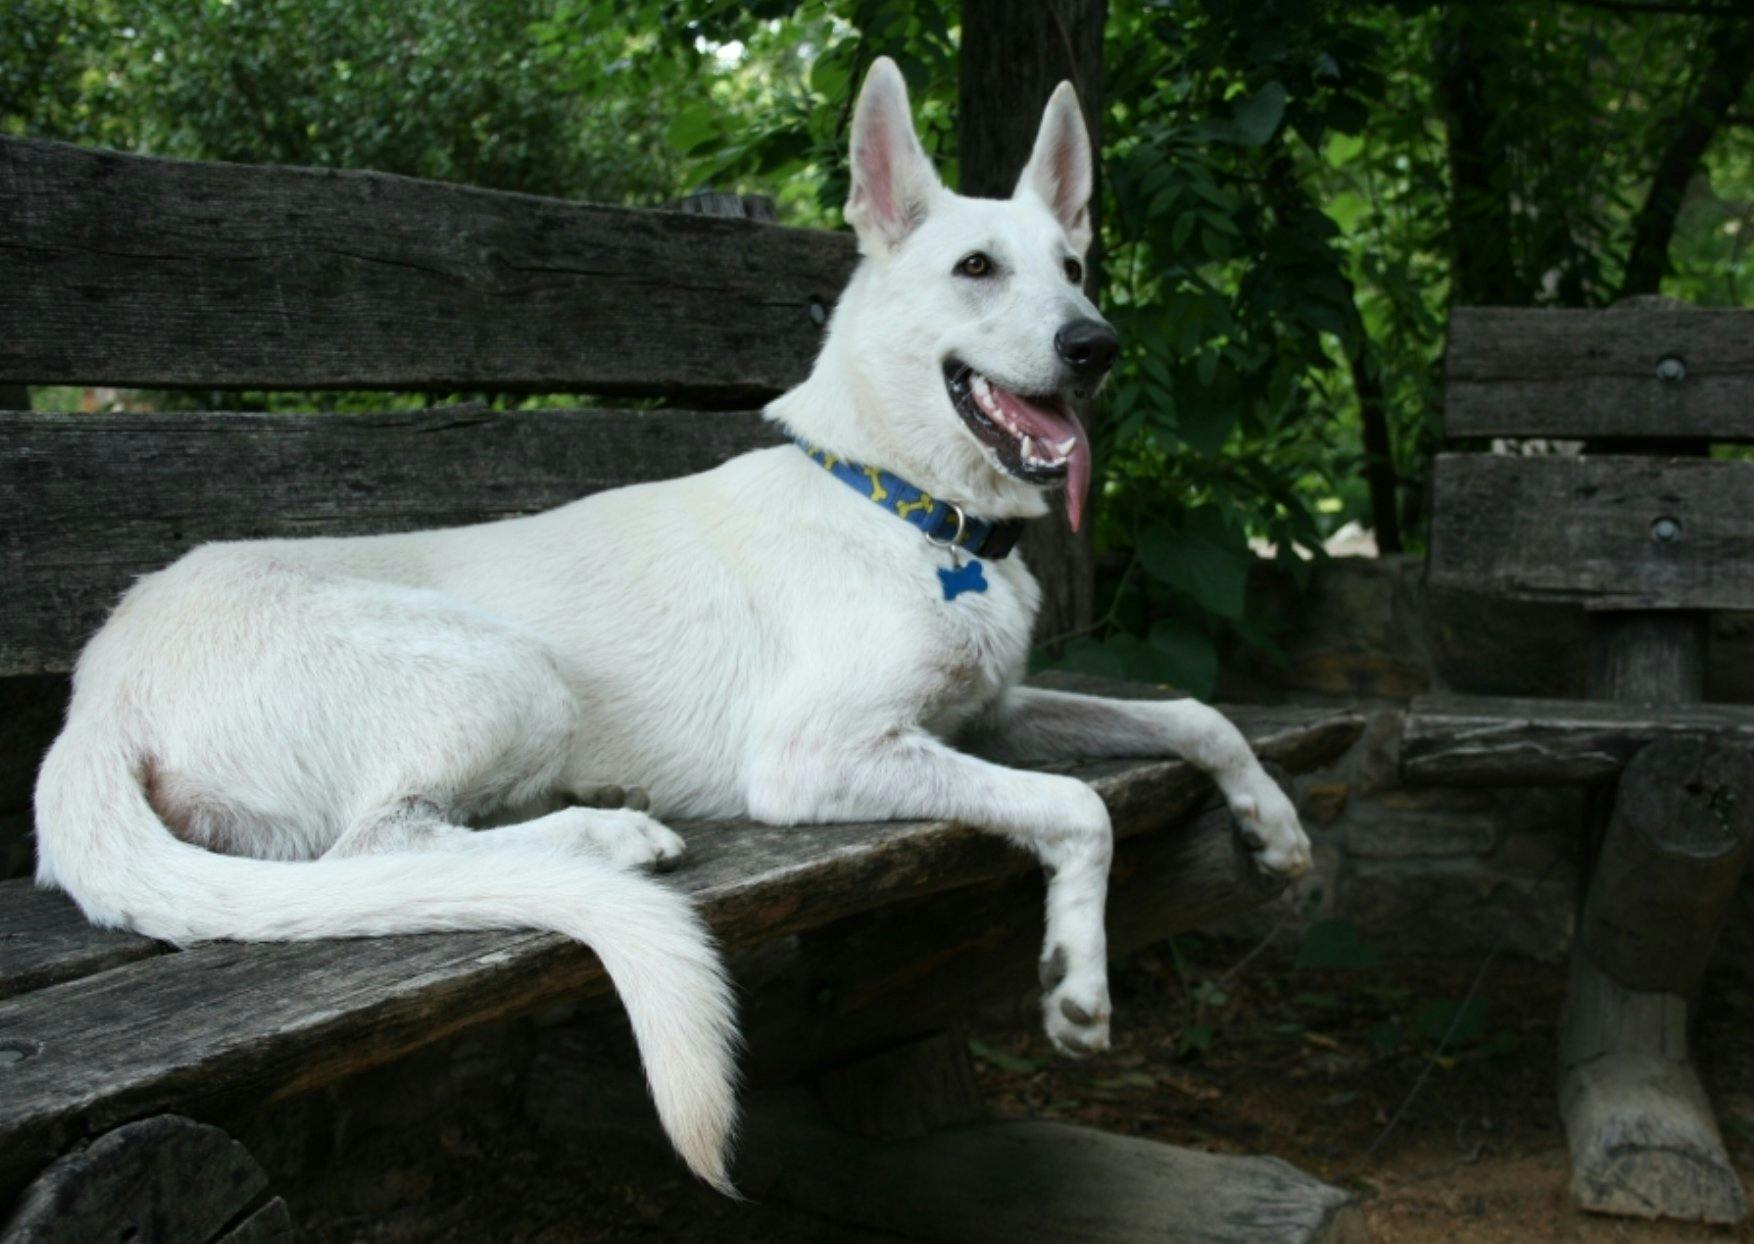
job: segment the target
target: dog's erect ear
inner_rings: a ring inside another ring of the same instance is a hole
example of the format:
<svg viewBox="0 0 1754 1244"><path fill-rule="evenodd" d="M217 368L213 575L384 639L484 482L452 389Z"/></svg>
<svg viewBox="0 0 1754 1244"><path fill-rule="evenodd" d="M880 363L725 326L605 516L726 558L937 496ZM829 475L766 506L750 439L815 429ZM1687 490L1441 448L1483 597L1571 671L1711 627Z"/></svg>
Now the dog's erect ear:
<svg viewBox="0 0 1754 1244"><path fill-rule="evenodd" d="M941 185L915 134L905 82L895 62L883 56L874 62L858 98L851 133L851 189L844 213L869 250L895 248L923 220L933 197L941 191Z"/></svg>
<svg viewBox="0 0 1754 1244"><path fill-rule="evenodd" d="M1019 180L1013 198L1032 193L1049 207L1079 253L1086 250L1091 239L1088 205L1092 187L1092 156L1090 143L1073 84L1062 81L1048 101L1030 159Z"/></svg>

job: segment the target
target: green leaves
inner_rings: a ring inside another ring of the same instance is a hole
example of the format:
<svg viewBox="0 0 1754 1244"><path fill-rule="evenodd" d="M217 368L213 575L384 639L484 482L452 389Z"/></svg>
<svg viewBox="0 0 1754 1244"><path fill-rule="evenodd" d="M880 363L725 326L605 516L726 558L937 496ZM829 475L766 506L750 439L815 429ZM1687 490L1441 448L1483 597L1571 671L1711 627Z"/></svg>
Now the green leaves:
<svg viewBox="0 0 1754 1244"><path fill-rule="evenodd" d="M1218 507L1208 506L1188 512L1178 524L1161 523L1143 529L1138 537L1137 554L1142 565L1152 577L1189 597L1205 609L1224 618L1236 620L1243 615L1247 575L1254 559L1240 533L1229 527Z"/></svg>
<svg viewBox="0 0 1754 1244"><path fill-rule="evenodd" d="M1231 109L1227 120L1210 124L1208 131L1212 140L1233 143L1248 147L1262 147L1273 137L1285 115L1288 96L1285 87L1274 80Z"/></svg>

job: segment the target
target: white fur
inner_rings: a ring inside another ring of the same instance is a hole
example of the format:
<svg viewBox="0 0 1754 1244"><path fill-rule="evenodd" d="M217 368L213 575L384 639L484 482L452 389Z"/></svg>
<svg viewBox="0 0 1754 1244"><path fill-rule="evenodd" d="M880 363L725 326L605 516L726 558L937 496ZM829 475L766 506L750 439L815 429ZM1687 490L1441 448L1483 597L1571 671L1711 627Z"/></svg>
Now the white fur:
<svg viewBox="0 0 1754 1244"><path fill-rule="evenodd" d="M38 788L39 882L66 888L94 921L181 942L207 938L284 939L532 926L580 938L601 955L631 1014L663 1123L694 1171L724 1189L733 1113L734 1006L708 935L681 896L631 870L675 856L681 842L643 813L562 807L566 795L609 782L647 788L657 817L754 817L781 823L948 816L1010 836L1049 865L1043 1018L1056 1043L1074 1053L1103 1047L1108 1019L1102 915L1112 837L1104 804L1080 781L999 764L1079 755L1183 753L1213 773L1255 835L1264 867L1301 872L1309 854L1294 812L1227 721L1201 704L1117 703L1020 688L1039 591L1019 557L985 563L989 589L945 602L937 575L949 556L789 446L753 452L699 476L602 493L539 516L459 529L343 540L264 541L206 546L135 585L80 658L68 725L46 760ZM1068 87L1050 104L1036 158L1011 201L967 200L944 191L914 140L899 72L883 60L872 71L855 122L855 187L849 209L867 256L841 300L813 375L770 407L770 416L826 450L889 469L985 518L1044 512L1041 491L1001 472L952 410L939 368L948 351L1027 389L1060 385L1052 336L1065 320L1097 314L1064 270L1085 207L1060 191L1089 184L1088 145ZM975 247L1003 264L1004 278L975 286L950 272Z"/></svg>

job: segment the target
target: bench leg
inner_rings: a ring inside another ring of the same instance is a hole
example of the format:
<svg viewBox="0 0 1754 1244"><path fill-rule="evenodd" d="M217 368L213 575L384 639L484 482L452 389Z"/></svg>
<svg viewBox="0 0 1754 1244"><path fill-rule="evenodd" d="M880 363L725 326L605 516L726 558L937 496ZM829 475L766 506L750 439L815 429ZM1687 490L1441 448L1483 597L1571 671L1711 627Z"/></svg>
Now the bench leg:
<svg viewBox="0 0 1754 1244"><path fill-rule="evenodd" d="M1055 1122L982 1119L963 1039L940 1033L823 1077L814 1096L802 1091L771 1095L752 1108L739 1183L760 1195L778 1197L838 1221L907 1238L970 1244L1014 1244L1021 1240L1052 1242L1201 1240L1213 1244L1362 1244L1368 1237L1362 1211L1350 1195L1275 1159L1211 1154Z"/></svg>
<svg viewBox="0 0 1754 1244"><path fill-rule="evenodd" d="M1688 1050L1688 1011L1754 840L1754 755L1716 739L1669 739L1648 745L1626 769L1581 913L1560 1040L1560 1104L1571 1152L1573 1193L1583 1208L1601 1213L1725 1223L1739 1221L1748 1213L1743 1187L1729 1160Z"/></svg>
<svg viewBox="0 0 1754 1244"><path fill-rule="evenodd" d="M0 1244L88 1244L92 1241L130 1240L145 1244L280 1244L294 1238L286 1202L266 1195L267 1177L246 1149L219 1129L178 1116L163 1115L118 1127L51 1164L24 1193L0 1232Z"/></svg>

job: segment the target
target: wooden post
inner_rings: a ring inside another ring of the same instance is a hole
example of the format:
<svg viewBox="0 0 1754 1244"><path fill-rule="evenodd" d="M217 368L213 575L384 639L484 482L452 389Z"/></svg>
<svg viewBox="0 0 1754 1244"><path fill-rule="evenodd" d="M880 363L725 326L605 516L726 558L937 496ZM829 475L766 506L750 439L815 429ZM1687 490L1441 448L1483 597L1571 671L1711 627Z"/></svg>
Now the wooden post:
<svg viewBox="0 0 1754 1244"><path fill-rule="evenodd" d="M217 1128L174 1115L162 1115L119 1127L52 1164L23 1194L11 1217L0 1228L0 1244L88 1244L92 1241L175 1241L190 1244L283 1244L294 1237L286 1202L266 1195L267 1177L246 1149Z"/></svg>
<svg viewBox="0 0 1754 1244"><path fill-rule="evenodd" d="M1585 1209L1634 1216L1735 1223L1747 1215L1745 1193L1728 1157L1688 1051L1688 1009L1754 840L1754 754L1722 737L1661 738L1640 751L1624 772L1581 912L1560 1044L1561 1108L1571 1149L1573 1194ZM1606 614L1597 619L1591 691L1598 698L1641 703L1692 703L1702 698L1706 615L1678 611Z"/></svg>
<svg viewBox="0 0 1754 1244"><path fill-rule="evenodd" d="M962 7L958 127L959 192L967 195L1008 198L1031 154L1043 106L1061 80L1074 82L1095 152L1101 153L1102 47L1107 0L964 0ZM1021 544L1023 556L1042 585L1043 599L1036 634L1038 640L1060 636L1088 624L1094 616L1094 565L1091 514L1087 512L1081 533L1072 533L1062 510L1054 509L1046 519L1030 524ZM1086 288L1094 297L1100 286L1101 177L1099 160L1091 205L1091 223L1097 237L1087 267ZM1088 430L1091 412L1081 412Z"/></svg>

